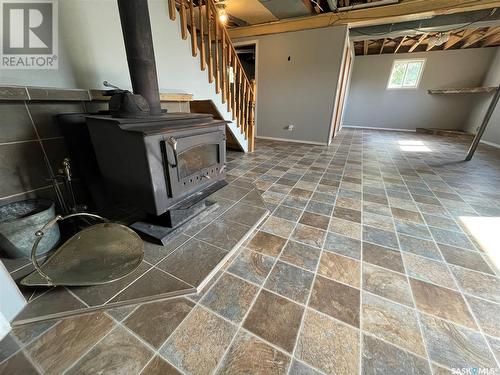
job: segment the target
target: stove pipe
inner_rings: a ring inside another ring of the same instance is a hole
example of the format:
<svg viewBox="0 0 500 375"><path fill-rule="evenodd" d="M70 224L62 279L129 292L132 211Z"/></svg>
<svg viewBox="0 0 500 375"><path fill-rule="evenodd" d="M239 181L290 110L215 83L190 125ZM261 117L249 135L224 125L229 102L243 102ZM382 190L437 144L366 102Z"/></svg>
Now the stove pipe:
<svg viewBox="0 0 500 375"><path fill-rule="evenodd" d="M158 115L162 113L160 102L159 92L152 37L150 20L147 0L117 0L119 9L122 30L125 46L129 70L134 94L138 94L144 97L149 105L150 111L150 115Z"/></svg>

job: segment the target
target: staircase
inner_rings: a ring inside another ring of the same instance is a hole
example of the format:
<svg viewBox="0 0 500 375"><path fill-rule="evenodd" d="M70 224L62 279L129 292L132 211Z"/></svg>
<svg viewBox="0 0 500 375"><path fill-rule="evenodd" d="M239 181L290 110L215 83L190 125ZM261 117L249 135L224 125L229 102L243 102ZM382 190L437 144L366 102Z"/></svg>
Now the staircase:
<svg viewBox="0 0 500 375"><path fill-rule="evenodd" d="M192 57L199 56L201 71L208 71L208 83L215 83L215 93L221 96L222 103L227 106L227 110L231 115L232 123L228 124L227 129L232 133L233 139L238 140L243 138L244 142L239 142L243 151L253 151L255 134L255 81L250 82L246 75L225 27L220 21L214 0L168 0L169 18L174 21L179 17L182 39L186 40L190 36Z"/></svg>

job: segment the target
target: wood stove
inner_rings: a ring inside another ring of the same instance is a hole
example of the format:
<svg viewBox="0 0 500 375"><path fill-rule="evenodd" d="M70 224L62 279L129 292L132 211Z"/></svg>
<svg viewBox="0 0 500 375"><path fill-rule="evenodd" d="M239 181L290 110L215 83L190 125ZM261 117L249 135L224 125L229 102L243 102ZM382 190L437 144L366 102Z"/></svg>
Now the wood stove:
<svg viewBox="0 0 500 375"><path fill-rule="evenodd" d="M119 200L141 208L151 215L145 221L132 224L133 228L164 243L173 229L205 209L209 205L204 198L226 184L225 179L225 121L215 120L211 115L190 113L168 113L160 108L159 94L147 0L118 0L121 22L131 79L134 93L119 89L111 91L110 116L87 116L87 123L101 173L109 191Z"/></svg>

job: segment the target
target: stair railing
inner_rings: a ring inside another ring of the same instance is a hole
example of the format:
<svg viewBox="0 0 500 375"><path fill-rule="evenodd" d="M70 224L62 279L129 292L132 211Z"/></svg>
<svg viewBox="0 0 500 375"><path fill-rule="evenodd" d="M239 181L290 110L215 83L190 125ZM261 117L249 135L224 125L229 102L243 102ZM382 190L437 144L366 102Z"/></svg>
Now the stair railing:
<svg viewBox="0 0 500 375"><path fill-rule="evenodd" d="M227 105L227 110L232 113L232 121L236 120L237 126L248 142L248 151L253 151L254 147L255 107L256 98L255 93L255 80L250 81L246 75L224 24L220 21L218 12L214 0L168 0L169 15L171 20L176 20L176 9L179 9L182 39L187 39L190 32L192 56L197 56L200 51L200 67L203 72L208 68L208 79L209 83L215 82L215 89L217 94L222 93L222 102Z"/></svg>

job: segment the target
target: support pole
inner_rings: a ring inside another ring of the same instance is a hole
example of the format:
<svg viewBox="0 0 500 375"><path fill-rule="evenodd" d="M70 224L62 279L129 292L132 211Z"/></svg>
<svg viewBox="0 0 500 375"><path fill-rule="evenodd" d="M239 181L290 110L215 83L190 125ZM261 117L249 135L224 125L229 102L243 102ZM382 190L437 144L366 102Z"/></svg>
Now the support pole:
<svg viewBox="0 0 500 375"><path fill-rule="evenodd" d="M500 85L496 91L494 96L491 101L487 111L484 117L481 125L477 133L474 138L466 156L465 161L470 161L472 158L475 152L483 134L495 109L500 97Z"/></svg>

